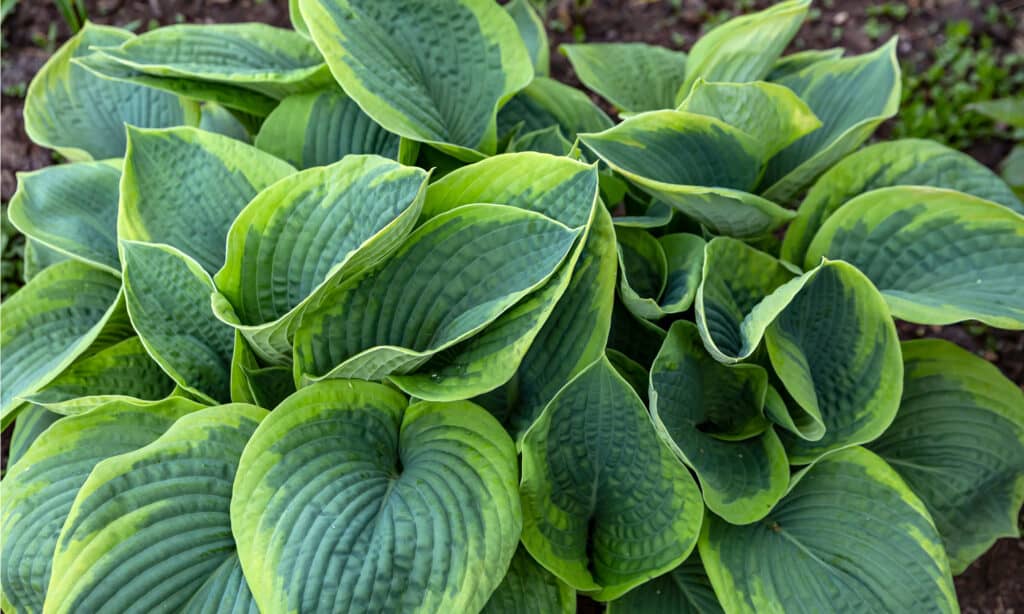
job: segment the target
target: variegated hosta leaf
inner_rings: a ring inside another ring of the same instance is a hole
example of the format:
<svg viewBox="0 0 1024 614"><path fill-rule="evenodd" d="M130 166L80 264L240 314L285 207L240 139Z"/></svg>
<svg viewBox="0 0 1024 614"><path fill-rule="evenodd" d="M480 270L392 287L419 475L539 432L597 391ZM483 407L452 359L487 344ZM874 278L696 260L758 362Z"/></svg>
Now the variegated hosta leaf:
<svg viewBox="0 0 1024 614"><path fill-rule="evenodd" d="M407 407L407 399L389 387L366 382L334 381L315 384L292 395L264 420L243 452L231 502L231 519L242 566L261 612L315 611L366 612L477 612L500 583L515 552L522 524L516 489L517 469L515 446L496 420L472 403L416 403Z"/></svg>
<svg viewBox="0 0 1024 614"><path fill-rule="evenodd" d="M1001 204L1024 214L1024 205L995 173L969 156L938 143L919 139L905 139L872 145L847 157L823 175L814 185L800 206L798 215L787 229L782 248L782 257L798 266L804 262L806 252L815 234L832 214L846 203L859 195L876 189L901 185L916 185L953 189Z"/></svg>
<svg viewBox="0 0 1024 614"><path fill-rule="evenodd" d="M305 307L312 304L330 288L382 260L399 246L414 226L422 206L428 174L421 169L405 167L379 156L350 155L330 166L312 168L290 176L261 191L238 215L227 234L227 260L214 279L219 294L212 303L217 317L242 331L259 356L273 364L288 364L291 360L292 334Z"/></svg>
<svg viewBox="0 0 1024 614"><path fill-rule="evenodd" d="M158 404L141 406L122 401L112 402L83 415L62 418L42 433L17 464L11 467L2 483L4 503L0 517L3 564L1 571L3 608L6 612L41 612L51 574L51 568L59 535L78 492L94 467L102 460L145 446L159 437L181 416L202 408L199 404L180 398L173 397Z"/></svg>
<svg viewBox="0 0 1024 614"><path fill-rule="evenodd" d="M719 237L710 241L705 248L701 283L695 299L695 319L707 350L717 360L729 365L749 358L758 347L766 329L791 298L794 287L789 287L768 299L778 289L795 277L796 273L775 258L740 241L725 237Z"/></svg>
<svg viewBox="0 0 1024 614"><path fill-rule="evenodd" d="M64 254L46 246L42 243L32 239L31 237L26 237L22 273L23 277L26 282L30 281L41 272L50 266L69 259L69 257Z"/></svg>
<svg viewBox="0 0 1024 614"><path fill-rule="evenodd" d="M187 77L163 76L147 73L123 63L101 50L86 55L74 58L72 64L103 80L165 92L179 96L185 100L219 104L226 108L258 118L264 117L276 107L277 100L264 94L227 83L195 80Z"/></svg>
<svg viewBox="0 0 1024 614"><path fill-rule="evenodd" d="M514 21L504 9L490 0L404 0L384 3L373 0L300 0L300 7L309 30L339 84L374 120L389 131L414 140L427 142L460 159L473 160L497 152L496 112L503 102L528 84L533 76L531 59Z"/></svg>
<svg viewBox="0 0 1024 614"><path fill-rule="evenodd" d="M509 143L508 152L517 152L532 151L560 156L567 156L572 151L573 143L569 142L563 135L561 129L558 125L552 125L547 128L530 132L516 137Z"/></svg>
<svg viewBox="0 0 1024 614"><path fill-rule="evenodd" d="M72 257L119 275L120 271L117 248L116 223L120 176L120 160L100 162L83 162L51 166L29 173L19 173L17 191L11 201L8 211L12 224L25 234L37 241Z"/></svg>
<svg viewBox="0 0 1024 614"><path fill-rule="evenodd" d="M924 505L896 473L881 458L861 448L854 448L823 458L800 477L780 504L762 521L744 526L732 525L712 515L706 523L700 541L700 557L726 612L758 613L859 611L874 612L958 612L951 574L938 533Z"/></svg>
<svg viewBox="0 0 1024 614"><path fill-rule="evenodd" d="M636 113L645 111L674 108L676 95L685 79L687 58L685 53L642 43L591 43L562 45L560 49L567 57L579 79L587 87L603 97L623 111Z"/></svg>
<svg viewBox="0 0 1024 614"><path fill-rule="evenodd" d="M36 405L29 405L18 412L10 438L9 456L4 466L5 470L17 463L39 436L51 425L63 416Z"/></svg>
<svg viewBox="0 0 1024 614"><path fill-rule="evenodd" d="M723 614L723 610L714 592L697 552L695 551L683 564L669 572L643 584L608 604L606 614Z"/></svg>
<svg viewBox="0 0 1024 614"><path fill-rule="evenodd" d="M137 130L129 127L129 144L121 186L118 238L167 244L180 250L196 260L211 275L225 263L225 241L230 225L249 201L270 184L296 171L290 165L253 147L224 136L188 128L161 130Z"/></svg>
<svg viewBox="0 0 1024 614"><path fill-rule="evenodd" d="M170 395L176 385L149 355L138 337L134 336L78 360L37 392L26 397L27 401L59 414L72 415L87 412L104 403L121 398L143 401L157 401Z"/></svg>
<svg viewBox="0 0 1024 614"><path fill-rule="evenodd" d="M810 108L822 123L822 127L794 142L770 160L758 190L765 198L778 202L790 201L819 175L854 150L869 137L879 124L897 112L900 98L900 70L896 55L896 38L872 53L835 60L816 62L804 69L779 79L778 83L795 92ZM845 104L854 98L858 104Z"/></svg>
<svg viewBox="0 0 1024 614"><path fill-rule="evenodd" d="M245 124L241 121L225 107L215 102L207 102L202 105L201 112L200 129L230 137L247 144L253 141Z"/></svg>
<svg viewBox="0 0 1024 614"><path fill-rule="evenodd" d="M57 544L45 611L59 613L115 611L146 613L160 609L175 610L185 605L228 562L237 565L230 520L230 504L233 482L243 448L267 411L252 406L239 404L211 407L182 417L150 445L99 462L77 492ZM247 586L241 583L242 594L228 596L235 599L251 600Z"/></svg>
<svg viewBox="0 0 1024 614"><path fill-rule="evenodd" d="M810 49L785 55L777 59L773 65L771 70L764 79L768 81L777 81L784 77L804 69L813 64L820 62L838 59L842 57L845 50L841 47L828 49Z"/></svg>
<svg viewBox="0 0 1024 614"><path fill-rule="evenodd" d="M782 442L763 414L767 388L767 375L762 367L755 365L722 365L704 351L696 326L689 322L679 321L673 324L651 370L650 379L652 417L659 432L680 459L694 469L701 484L704 499L710 510L732 524L747 524L763 518L784 494L789 482L789 466Z"/></svg>
<svg viewBox="0 0 1024 614"><path fill-rule="evenodd" d="M379 126L336 86L321 90L287 97L266 119L254 141L257 147L280 158L301 169L329 165L351 154L376 154L393 159L397 159L400 138Z"/></svg>
<svg viewBox="0 0 1024 614"><path fill-rule="evenodd" d="M227 402L230 398L230 369L234 338L233 329L215 317L210 305L210 298L214 285L208 274L194 261L180 251L165 245L123 241L124 283L128 313L143 345L167 374L185 390L209 402Z"/></svg>
<svg viewBox="0 0 1024 614"><path fill-rule="evenodd" d="M347 281L325 295L317 306L306 311L294 338L296 377L311 380L327 377L373 379L412 372L434 355L477 333L518 302L545 284L560 268L582 231L571 229L539 213L508 206L483 204L462 206L430 219L416 230L385 264Z"/></svg>
<svg viewBox="0 0 1024 614"><path fill-rule="evenodd" d="M93 343L107 324L124 316L117 313L122 306L120 295L121 281L115 275L74 260L67 260L46 268L9 299L4 301L1 308L3 325L0 334L0 345L3 349L3 359L0 363L0 414L5 425L11 413L20 403L19 398L32 394L54 379Z"/></svg>
<svg viewBox="0 0 1024 614"><path fill-rule="evenodd" d="M793 217L794 213L747 191L756 184L765 159L763 146L751 136L715 118L686 112L669 110L648 112L631 117L616 126L601 133L580 134L580 139L611 167L657 199L671 205L707 227L711 232L746 238L767 234Z"/></svg>
<svg viewBox="0 0 1024 614"><path fill-rule="evenodd" d="M859 196L837 210L820 229L809 247L805 261L808 265L825 257L845 260L862 270L882 293L895 317L914 322L942 325L974 318L1001 328L1024 329L1024 216L998 204L959 192L936 188L900 186L880 189Z"/></svg>
<svg viewBox="0 0 1024 614"><path fill-rule="evenodd" d="M664 227L670 224L673 218L673 208L661 201L655 200L648 204L636 203L640 207L636 210L630 210L630 200L626 201L626 215L613 217L613 222L616 227L647 228L647 229Z"/></svg>
<svg viewBox="0 0 1024 614"><path fill-rule="evenodd" d="M501 138L506 138L517 130L522 135L554 126L558 126L567 139L574 140L577 134L583 132L598 132L612 127L612 121L585 93L553 79L538 76L528 86L513 97L498 113L498 133Z"/></svg>
<svg viewBox="0 0 1024 614"><path fill-rule="evenodd" d="M71 63L71 59L87 55L91 46L115 45L134 37L129 31L87 23L51 57L32 81L27 93L24 112L26 134L37 144L57 150L70 160L106 159L123 156L125 152L125 124L141 127L163 127L197 123L199 119L197 105L169 94L141 86L102 79L84 68Z"/></svg>
<svg viewBox="0 0 1024 614"><path fill-rule="evenodd" d="M780 85L760 81L737 83L708 82L699 78L677 110L715 117L755 138L763 147L765 157L771 157L796 140L821 127L821 123L807 105L789 89Z"/></svg>
<svg viewBox="0 0 1024 614"><path fill-rule="evenodd" d="M817 438L817 428L797 435L782 433L792 464L808 464L828 452L872 441L882 434L895 417L902 389L902 365L898 338L885 301L866 276L853 266L841 261L827 261L790 284L800 288L765 332L766 345L773 369L798 407L791 408L791 412L801 412L824 426L824 434Z"/></svg>
<svg viewBox="0 0 1024 614"><path fill-rule="evenodd" d="M691 49L687 64L686 81L678 93L677 100L685 98L698 78L718 82L744 82L761 80L768 74L803 22L810 5L810 0L790 0L775 5L766 10L734 18L715 28L699 39Z"/></svg>
<svg viewBox="0 0 1024 614"><path fill-rule="evenodd" d="M544 22L529 0L513 0L505 5L505 9L514 20L531 59L535 75L545 77L549 75L550 69L549 44Z"/></svg>
<svg viewBox="0 0 1024 614"><path fill-rule="evenodd" d="M902 347L904 366L903 399L895 421L870 448L884 458L906 481L927 507L941 535L954 573L961 573L999 537L1019 537L1017 518L1024 500L1024 393L992 364L946 341L930 339L905 342Z"/></svg>
<svg viewBox="0 0 1024 614"><path fill-rule="evenodd" d="M640 399L604 356L585 369L557 394L523 440L523 473L521 491L524 521L523 544L538 561L574 588L590 593L598 600L613 600L641 583L681 564L693 549L704 512L700 494L688 472L659 438Z"/></svg>
<svg viewBox="0 0 1024 614"><path fill-rule="evenodd" d="M291 368L286 366L265 366L261 364L240 331L236 330L231 366L230 383L232 401L252 404L268 409L272 409L288 396L296 391L296 387Z"/></svg>
<svg viewBox="0 0 1024 614"><path fill-rule="evenodd" d="M608 338L615 293L616 259L614 230L608 213L599 207L567 288L522 360L516 377L509 383L511 401L505 404L504 420L518 442L552 399L565 384L603 354Z"/></svg>
<svg viewBox="0 0 1024 614"><path fill-rule="evenodd" d="M531 612L547 614L575 614L577 598L575 591L535 561L524 547L520 544L504 578L482 610L482 614L521 614L525 612Z"/></svg>
<svg viewBox="0 0 1024 614"><path fill-rule="evenodd" d="M288 95L312 90L330 83L330 75L316 47L306 38L295 32L258 23L232 24L180 24L156 29L128 40L116 47L95 46L101 55L131 69L147 75L219 84L256 92L274 99L280 99Z"/></svg>
<svg viewBox="0 0 1024 614"><path fill-rule="evenodd" d="M637 316L654 320L690 309L700 281L705 243L699 236L683 233L668 234L656 238L645 230L621 227L616 229L619 264L622 274L619 281L619 290L623 303Z"/></svg>

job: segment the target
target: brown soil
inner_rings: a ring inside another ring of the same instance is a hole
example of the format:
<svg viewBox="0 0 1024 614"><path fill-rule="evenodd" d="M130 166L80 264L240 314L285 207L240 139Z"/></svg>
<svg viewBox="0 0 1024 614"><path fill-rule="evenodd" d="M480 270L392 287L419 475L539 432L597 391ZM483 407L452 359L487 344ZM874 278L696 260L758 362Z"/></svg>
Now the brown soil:
<svg viewBox="0 0 1024 614"><path fill-rule="evenodd" d="M760 8L771 4L771 0L591 0L557 0L546 19L551 27L553 77L580 86L566 59L556 50L559 43L578 41L643 41L680 49L688 48L700 36L702 25L726 11L736 12L737 5ZM3 24L2 83L0 170L0 199L5 204L16 190L15 172L38 169L54 162L52 154L28 141L22 126L23 98L16 93L29 82L50 53L45 47L65 41L69 32L50 1L23 0ZM93 22L123 26L135 22L141 32L156 24L165 25L181 21L200 23L258 21L288 27L287 0L87 0L88 14ZM1024 0L1002 0L1003 7L1022 13L1016 30L984 21L983 14L993 0L982 0L975 9L969 0L904 0L910 11L904 20L891 22L892 33L900 36L899 51L903 61L923 62L940 37L942 25L953 19L968 19L993 39L998 47L1024 49ZM967 613L1001 613L1024 612L1024 539L1003 539L955 581L962 609ZM867 0L820 0L815 3L821 15L807 23L792 45L792 50L843 46L852 54L874 49L888 34L873 40L865 31L868 7L880 3ZM932 327L898 323L902 338L942 336L992 361L1012 380L1024 387L1024 334L971 325ZM973 145L967 152L992 167L1007 153L1006 142L988 141ZM582 601L581 612L599 611L599 605ZM56 24L55 36L47 43L51 24Z"/></svg>

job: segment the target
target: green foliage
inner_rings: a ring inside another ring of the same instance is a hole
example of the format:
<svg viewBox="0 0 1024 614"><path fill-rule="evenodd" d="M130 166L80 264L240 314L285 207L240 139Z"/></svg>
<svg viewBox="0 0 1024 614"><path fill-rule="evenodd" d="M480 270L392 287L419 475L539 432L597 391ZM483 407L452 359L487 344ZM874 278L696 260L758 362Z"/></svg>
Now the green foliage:
<svg viewBox="0 0 1024 614"><path fill-rule="evenodd" d="M859 57L828 49L781 55L810 10L808 0L792 0L714 28L685 54L642 45L569 45L564 50L587 86L620 109L616 124L582 92L548 78L547 41L532 3L483 0L295 0L289 4L295 32L258 25L173 26L139 34L88 24L52 58L29 87L25 115L29 136L73 161L20 176L9 219L23 234L27 284L2 304L2 427L15 421L10 469L2 483L0 596L4 612L574 612L578 593L606 603L610 612L956 611L952 578L1001 536L1012 535L1024 497L1024 395L992 366L945 341L899 343L893 317L924 324L971 321L1024 330L1024 203L997 175L944 144L911 138L859 148L898 107L901 78L893 41ZM1009 125L1016 125L1018 107L1011 103L974 107ZM4 258L18 249L4 225ZM899 8L881 6L876 16L900 19Z"/></svg>

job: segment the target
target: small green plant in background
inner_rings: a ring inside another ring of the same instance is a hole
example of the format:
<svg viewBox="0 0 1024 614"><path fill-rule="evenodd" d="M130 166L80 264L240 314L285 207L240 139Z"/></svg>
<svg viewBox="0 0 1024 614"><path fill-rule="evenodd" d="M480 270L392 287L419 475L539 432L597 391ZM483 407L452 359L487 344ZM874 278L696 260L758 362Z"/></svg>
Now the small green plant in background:
<svg viewBox="0 0 1024 614"><path fill-rule="evenodd" d="M59 12L73 34L78 32L86 22L87 18L87 12L84 0L54 0Z"/></svg>
<svg viewBox="0 0 1024 614"><path fill-rule="evenodd" d="M953 577L1015 526L1024 495L1024 393L990 364L945 340L899 342L894 317L929 327L970 320L1017 331L1024 328L1024 204L996 174L961 152L927 139L901 139L864 146L877 127L897 113L901 78L894 39L861 56L834 49L783 54L811 10L809 0L791 0L720 24L683 52L639 43L574 44L561 47L585 87L618 111L612 119L584 92L550 78L547 33L527 0L300 0L292 3L293 31L258 24L176 25L138 34L88 23L50 59L28 89L24 112L26 134L70 161L20 176L9 219L25 236L25 286L1 304L0 417L13 427L10 468L0 484L0 601L5 612L278 612L573 613L580 594L605 603L612 613L804 611L955 612Z"/></svg>

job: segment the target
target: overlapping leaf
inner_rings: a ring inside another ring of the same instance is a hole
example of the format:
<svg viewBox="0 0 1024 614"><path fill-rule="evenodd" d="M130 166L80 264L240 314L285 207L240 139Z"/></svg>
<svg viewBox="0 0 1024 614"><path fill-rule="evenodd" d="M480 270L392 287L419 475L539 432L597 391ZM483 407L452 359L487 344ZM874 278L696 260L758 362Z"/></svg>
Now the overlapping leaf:
<svg viewBox="0 0 1024 614"><path fill-rule="evenodd" d="M683 564L669 572L645 583L609 604L606 610L607 614L722 614L722 608L715 594L698 555L696 550Z"/></svg>
<svg viewBox="0 0 1024 614"><path fill-rule="evenodd" d="M683 312L691 306L700 281L705 243L699 236L683 233L668 234L657 238L643 230L624 227L616 229L620 271L619 291L622 301L631 312L640 317L655 320L670 314Z"/></svg>
<svg viewBox="0 0 1024 614"><path fill-rule="evenodd" d="M576 74L585 85L623 111L636 112L674 108L677 94L686 76L687 54L660 47L639 43L591 43L563 45L559 48L568 58Z"/></svg>

